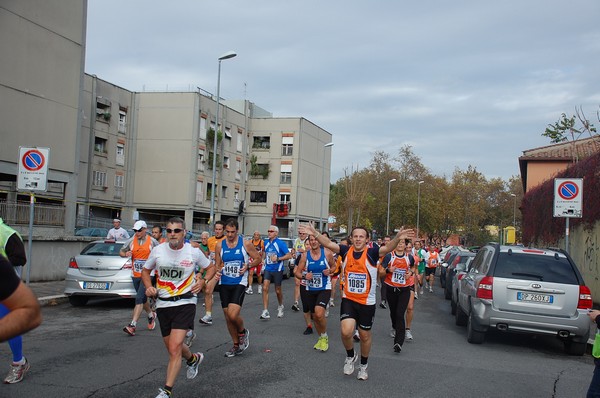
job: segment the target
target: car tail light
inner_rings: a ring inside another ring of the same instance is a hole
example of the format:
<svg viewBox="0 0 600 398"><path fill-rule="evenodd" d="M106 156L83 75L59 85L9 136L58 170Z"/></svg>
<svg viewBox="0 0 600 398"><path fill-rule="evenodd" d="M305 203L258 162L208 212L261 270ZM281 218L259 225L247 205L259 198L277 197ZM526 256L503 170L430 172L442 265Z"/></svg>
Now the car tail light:
<svg viewBox="0 0 600 398"><path fill-rule="evenodd" d="M69 264L69 268L78 269L78 265L74 257L73 257L71 258L70 259Z"/></svg>
<svg viewBox="0 0 600 398"><path fill-rule="evenodd" d="M590 309L594 306L593 305L592 297L590 289L586 286L584 285L580 285L579 288L579 297L577 309Z"/></svg>
<svg viewBox="0 0 600 398"><path fill-rule="evenodd" d="M478 284L476 296L479 298L484 299L492 299L493 297L493 277L489 276L486 276L481 279Z"/></svg>
<svg viewBox="0 0 600 398"><path fill-rule="evenodd" d="M129 258L122 268L123 269L131 269L133 268L133 264L131 260L131 258Z"/></svg>

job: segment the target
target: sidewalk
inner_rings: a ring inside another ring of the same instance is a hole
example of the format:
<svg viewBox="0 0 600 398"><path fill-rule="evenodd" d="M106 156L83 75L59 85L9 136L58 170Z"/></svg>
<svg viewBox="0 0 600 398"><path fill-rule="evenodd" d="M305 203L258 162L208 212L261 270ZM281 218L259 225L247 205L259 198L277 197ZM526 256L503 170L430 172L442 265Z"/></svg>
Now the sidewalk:
<svg viewBox="0 0 600 398"><path fill-rule="evenodd" d="M60 280L58 281L36 282L30 282L29 286L37 296L41 306L50 305L55 305L67 301L67 297L63 294L65 286L65 280Z"/></svg>

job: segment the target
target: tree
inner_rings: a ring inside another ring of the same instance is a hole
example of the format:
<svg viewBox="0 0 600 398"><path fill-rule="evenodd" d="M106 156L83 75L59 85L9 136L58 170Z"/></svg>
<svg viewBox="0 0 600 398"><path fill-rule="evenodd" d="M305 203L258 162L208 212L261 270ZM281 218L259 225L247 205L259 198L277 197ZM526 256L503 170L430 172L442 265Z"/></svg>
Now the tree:
<svg viewBox="0 0 600 398"><path fill-rule="evenodd" d="M575 114L569 117L564 113L561 114L561 118L556 122L547 126L542 136L549 137L552 143L558 143L570 141L574 149L575 146L575 142L585 134L591 137L597 134L597 129L587 118L584 113L582 106L575 108ZM578 151L574 150L572 151L573 163L579 162ZM596 112L596 119L600 122L600 110Z"/></svg>

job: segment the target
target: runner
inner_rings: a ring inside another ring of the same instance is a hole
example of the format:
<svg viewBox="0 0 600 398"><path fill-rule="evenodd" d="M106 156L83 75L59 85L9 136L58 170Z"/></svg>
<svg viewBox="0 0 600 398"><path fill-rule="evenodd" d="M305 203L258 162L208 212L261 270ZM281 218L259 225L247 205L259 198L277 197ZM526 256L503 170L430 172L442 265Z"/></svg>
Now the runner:
<svg viewBox="0 0 600 398"><path fill-rule="evenodd" d="M239 223L234 218L227 220L225 227L226 239L216 243L215 260L217 272L215 277L220 285L219 293L228 331L233 341L233 347L225 353L225 357L233 357L241 354L249 347L249 332L244 326L244 321L240 314L248 281L248 269L253 268L262 260L251 241L244 241L242 236L238 234Z"/></svg>
<svg viewBox="0 0 600 398"><path fill-rule="evenodd" d="M414 281L413 288L414 294L410 298L406 311L406 322L405 341L413 341L413 336L411 332L411 326L414 313L414 303L418 296L416 292L417 288L417 282L416 277ZM412 256L414 259L414 263L418 265L418 259L415 255L415 248L410 248L410 242L408 242L405 249L406 256ZM415 276L418 276L417 266L415 266L412 271L416 273Z"/></svg>
<svg viewBox="0 0 600 398"><path fill-rule="evenodd" d="M415 240L415 251L413 254L418 265L418 275L417 273L419 287L420 289L420 295L424 294L423 287L424 282L423 280L426 266L429 255L427 251L423 248L421 240ZM415 285L415 298L418 298L417 290Z"/></svg>
<svg viewBox="0 0 600 398"><path fill-rule="evenodd" d="M296 269L301 258L302 254L306 252L305 243L307 238L306 234L299 232L298 236L295 240L293 246L292 254L294 263L294 274ZM294 311L298 312L299 310L298 302L300 297L301 280L295 277L294 302L291 308Z"/></svg>
<svg viewBox="0 0 600 398"><path fill-rule="evenodd" d="M192 353L187 345L183 344L187 330L192 329L196 310L197 296L207 281L201 278L200 274L195 272L196 267L207 269L206 278L211 280L215 272L214 267L199 249L192 247L189 243L185 243L185 221L176 217L169 220L166 228L168 244L161 244L154 249L145 263L142 272L142 279L145 287L147 296L158 296L157 312L163 341L169 354L169 360L164 388L159 389L159 393L156 398L169 398L181 367L182 358L186 360L188 380L195 378L198 372L198 368L204 357L200 352ZM156 288L152 286L151 275L151 270L156 270L157 276Z"/></svg>
<svg viewBox="0 0 600 398"><path fill-rule="evenodd" d="M384 282L385 278L385 274L383 276L379 278L379 283L381 286L380 290L381 294L381 301L379 305L381 309L387 309L386 285ZM391 239L389 235L386 235L381 242L383 243L379 246L385 245L389 243ZM380 257L378 265L382 263L383 257Z"/></svg>
<svg viewBox="0 0 600 398"><path fill-rule="evenodd" d="M427 267L425 271L426 279L428 286L429 293L433 293L434 279L436 270L439 264L439 253L435 249L435 247L432 248L434 249L430 250L427 262Z"/></svg>
<svg viewBox="0 0 600 398"><path fill-rule="evenodd" d="M400 229L396 236L390 241L390 245L379 248L375 245L371 248L367 247L369 236L367 229L363 227L356 227L351 231L352 246L339 246L320 234L311 224L302 224L299 229L315 237L321 245L342 256L343 261L342 270L343 285L340 312L342 341L346 352L346 357L343 370L346 375L353 374L358 355L354 350L353 341L353 334L358 323L360 338L360 363L357 378L361 380L368 380L368 358L372 342L371 333L376 306L376 299L377 263L379 256L384 256L394 248L401 239L412 238L414 232L410 229Z"/></svg>
<svg viewBox="0 0 600 398"><path fill-rule="evenodd" d="M246 290L246 294L253 295L252 283L253 284L254 273L256 272L257 279L258 285L258 294L262 294L262 282L263 280L261 272L263 263L262 262L262 254L264 251L264 242L262 239L259 231L254 231L253 236L251 241L254 247L258 253L260 257L260 261L258 265L249 269L248 272L248 287Z"/></svg>
<svg viewBox="0 0 600 398"><path fill-rule="evenodd" d="M313 315L313 319L319 338L317 342L314 346L314 349L324 352L328 351L329 345L327 330L327 319L325 315L327 305L328 305L331 293L331 276L330 266L334 265L333 257L331 252L324 249L313 235L309 235L308 240L310 250L302 254L298 265L295 270L295 274L296 278L306 281L305 294L305 301L303 298L303 306Z"/></svg>
<svg viewBox="0 0 600 398"><path fill-rule="evenodd" d="M205 315L199 319L199 323L206 325L212 325L213 322L212 317L213 298L213 294L215 287L218 282L216 279L209 280L204 289ZM214 236L210 237L207 242L209 253L209 259L214 265L215 251L217 243L225 239L224 232L224 222L219 220L215 222L214 229Z"/></svg>
<svg viewBox="0 0 600 398"><path fill-rule="evenodd" d="M278 302L278 310L277 317L282 318L284 315L283 296L281 286L283 278L284 266L284 260L291 259L292 255L285 243L278 238L279 228L271 224L268 230L268 240L265 241L265 251L263 255L263 260L265 264L264 268L263 287L263 310L259 319L265 320L271 318L268 309L268 305L269 287L271 283L275 283L275 290Z"/></svg>
<svg viewBox="0 0 600 398"><path fill-rule="evenodd" d="M414 289L415 261L413 256L404 251L408 241L401 240L397 245L393 251L385 256L379 268L379 275L385 277L384 283L387 285L387 293L394 340L393 350L397 353L401 351L406 336L405 315L411 296L415 299L412 293Z"/></svg>

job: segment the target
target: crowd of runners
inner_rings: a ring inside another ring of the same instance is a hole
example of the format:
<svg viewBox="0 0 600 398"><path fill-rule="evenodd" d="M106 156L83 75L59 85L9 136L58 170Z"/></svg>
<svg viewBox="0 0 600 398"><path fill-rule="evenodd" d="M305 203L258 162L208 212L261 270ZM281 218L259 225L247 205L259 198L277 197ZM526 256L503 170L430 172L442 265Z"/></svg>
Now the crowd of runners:
<svg viewBox="0 0 600 398"><path fill-rule="evenodd" d="M292 311L303 311L307 335L316 332L317 340L313 349L324 352L328 351L330 343L327 326L330 309L336 305L335 294L339 290L341 340L346 352L343 368L344 375L353 375L356 367L358 380L368 380L368 362L372 341L371 335L378 295L380 308L389 309L393 352L400 353L405 341L414 339L410 328L414 310L414 301L424 294L433 292L435 271L439 264L439 251L437 247L423 248L421 242L415 240L413 248L414 232L410 229L401 229L394 235L373 241L365 228L358 227L338 243L326 233L316 230L312 224L299 224L297 237L291 250L280 238L277 226L269 226L265 240L257 230L249 240L239 234L237 221L233 219L215 222L213 236L203 232L200 242L191 242L187 239L185 222L180 218L171 218L166 225L166 238L162 238L162 227L154 226L152 236L146 234L146 222L138 221L134 227L135 235L124 243L121 255L132 258L134 283L138 291L132 321L122 330L134 337L138 320L145 309L148 320L148 328L153 330L158 323L169 358L165 383L156 398L171 397L175 381L185 360L187 379L195 378L204 355L190 350L195 338L194 323L199 294L203 293L205 314L198 320L201 325L212 325L213 293L217 285L227 330L232 339L232 347L223 354L228 357L240 356L250 345L250 332L245 326L241 311L245 295L254 294L253 283L255 276L258 282L256 293L262 294L263 310L256 316L265 321L270 320L269 295L273 284L277 303L277 318L283 318L285 309L282 288L286 260L293 261L295 286ZM355 351L354 342L360 342L360 348Z"/></svg>

